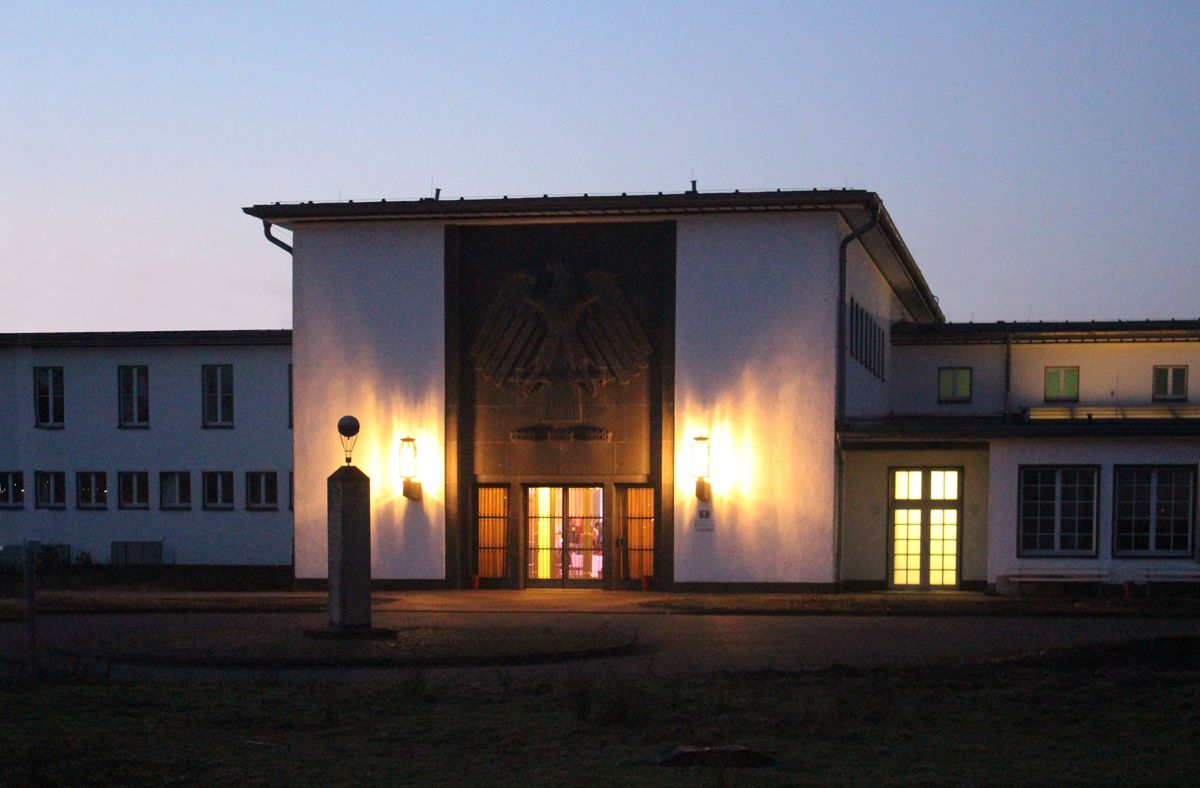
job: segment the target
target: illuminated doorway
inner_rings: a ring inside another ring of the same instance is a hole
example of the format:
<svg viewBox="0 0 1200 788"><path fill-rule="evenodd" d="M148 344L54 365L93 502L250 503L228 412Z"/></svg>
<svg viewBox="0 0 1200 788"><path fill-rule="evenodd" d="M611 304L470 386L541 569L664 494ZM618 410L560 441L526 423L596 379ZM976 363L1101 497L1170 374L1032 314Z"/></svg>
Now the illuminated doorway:
<svg viewBox="0 0 1200 788"><path fill-rule="evenodd" d="M954 589L958 587L960 580L960 567L962 474L958 468L906 469L890 470L889 541L889 585L894 588Z"/></svg>
<svg viewBox="0 0 1200 788"><path fill-rule="evenodd" d="M530 585L597 586L603 579L604 545L603 486L543 486L527 488L526 508L527 526L527 580Z"/></svg>

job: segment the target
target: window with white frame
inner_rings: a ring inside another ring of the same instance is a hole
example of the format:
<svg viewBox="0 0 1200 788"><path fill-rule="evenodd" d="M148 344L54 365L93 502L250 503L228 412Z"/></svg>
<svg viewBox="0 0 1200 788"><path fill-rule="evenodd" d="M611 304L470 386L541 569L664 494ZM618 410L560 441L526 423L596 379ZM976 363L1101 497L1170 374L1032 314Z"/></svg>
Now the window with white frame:
<svg viewBox="0 0 1200 788"><path fill-rule="evenodd" d="M22 471L0 471L0 508L9 509L15 509L24 508L24 477Z"/></svg>
<svg viewBox="0 0 1200 788"><path fill-rule="evenodd" d="M233 473L229 471L206 471L202 473L203 489L203 508L211 510L232 509L234 505Z"/></svg>
<svg viewBox="0 0 1200 788"><path fill-rule="evenodd" d="M277 473L273 471L252 471L246 473L246 510L274 510L278 508L277 482Z"/></svg>
<svg viewBox="0 0 1200 788"><path fill-rule="evenodd" d="M160 473L160 508L164 510L186 510L191 508L191 496L190 471L167 471Z"/></svg>
<svg viewBox="0 0 1200 788"><path fill-rule="evenodd" d="M62 428L64 424L64 375L62 366L34 367L34 376L35 426L41 428Z"/></svg>
<svg viewBox="0 0 1200 788"><path fill-rule="evenodd" d="M76 474L77 509L107 509L107 482L106 473L101 471L81 471Z"/></svg>
<svg viewBox="0 0 1200 788"><path fill-rule="evenodd" d="M1079 398L1079 367L1045 367L1044 398L1046 402L1077 402Z"/></svg>
<svg viewBox="0 0 1200 788"><path fill-rule="evenodd" d="M1019 519L1018 556L1073 556L1094 555L1096 550L1097 470L1095 466L1022 466L1019 470Z"/></svg>
<svg viewBox="0 0 1200 788"><path fill-rule="evenodd" d="M118 507L122 509L144 509L149 508L148 472L142 471L119 471L118 476L118 486L119 490Z"/></svg>
<svg viewBox="0 0 1200 788"><path fill-rule="evenodd" d="M938 372L938 403L969 403L972 398L972 367L941 367Z"/></svg>
<svg viewBox="0 0 1200 788"><path fill-rule="evenodd" d="M60 471L35 471L35 507L45 509L60 509L65 508L65 473Z"/></svg>
<svg viewBox="0 0 1200 788"><path fill-rule="evenodd" d="M1188 366L1154 366L1153 371L1153 399L1157 401L1186 401L1188 396L1187 385L1187 378Z"/></svg>
<svg viewBox="0 0 1200 788"><path fill-rule="evenodd" d="M148 367L143 365L118 366L118 378L119 426L125 428L143 428L149 426L149 396Z"/></svg>
<svg viewBox="0 0 1200 788"><path fill-rule="evenodd" d="M1164 555L1187 556L1191 554L1195 524L1194 513L1195 468L1191 466L1114 466L1114 554L1120 556Z"/></svg>
<svg viewBox="0 0 1200 788"><path fill-rule="evenodd" d="M232 427L234 422L233 377L233 365L225 364L223 365L203 365L202 370L202 402L204 427Z"/></svg>

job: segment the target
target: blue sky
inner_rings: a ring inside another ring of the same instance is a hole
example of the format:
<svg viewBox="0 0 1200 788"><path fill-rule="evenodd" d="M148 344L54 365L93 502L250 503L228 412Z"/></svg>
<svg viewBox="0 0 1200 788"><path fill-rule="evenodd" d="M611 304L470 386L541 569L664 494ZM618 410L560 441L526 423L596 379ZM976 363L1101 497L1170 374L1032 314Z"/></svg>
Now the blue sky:
<svg viewBox="0 0 1200 788"><path fill-rule="evenodd" d="M270 328L290 325L290 259L267 242L240 206L269 201L420 197L439 187L444 197L683 190L694 177L702 190L849 187L879 191L950 320L1200 318L1200 251L1189 221L1200 194L1200 9L1197 3L569 3L30 3L8 0L0 10L0 275L0 331Z"/></svg>

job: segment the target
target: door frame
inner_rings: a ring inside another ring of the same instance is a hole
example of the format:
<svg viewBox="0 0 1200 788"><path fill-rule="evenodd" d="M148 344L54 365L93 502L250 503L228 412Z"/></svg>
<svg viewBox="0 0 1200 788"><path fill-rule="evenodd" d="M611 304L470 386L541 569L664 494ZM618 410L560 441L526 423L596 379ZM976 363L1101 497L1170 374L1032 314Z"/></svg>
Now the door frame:
<svg viewBox="0 0 1200 788"><path fill-rule="evenodd" d="M523 588L561 588L566 589L611 588L613 547L613 485L600 482L523 482L518 485L520 490L520 519L519 523L520 565L519 569ZM529 544L528 531L530 522L529 505L529 491L535 488L553 488L563 490L563 545L562 550L563 574L562 578L529 578ZM601 492L601 511L600 515L602 531L601 548L602 567L601 578L569 579L569 552L565 546L568 536L567 521L570 515L568 505L569 497L568 490L572 488L599 488Z"/></svg>
<svg viewBox="0 0 1200 788"><path fill-rule="evenodd" d="M962 562L965 531L964 514L965 484L965 466L932 464L928 465L889 465L886 472L887 499L885 533L885 583L888 590L937 591L955 591L960 589L963 581ZM900 509L918 509L922 510L921 535L921 583L914 585L896 585L894 575L894 544L895 510ZM957 532L955 562L956 579L953 585L930 585L928 580L930 568L929 563L930 521L929 512L934 509L955 509L957 513ZM932 471L955 471L958 475L958 498L953 501L935 501L928 498L930 489L929 478ZM899 471L922 471L922 498L918 501L900 501L895 498L895 474Z"/></svg>

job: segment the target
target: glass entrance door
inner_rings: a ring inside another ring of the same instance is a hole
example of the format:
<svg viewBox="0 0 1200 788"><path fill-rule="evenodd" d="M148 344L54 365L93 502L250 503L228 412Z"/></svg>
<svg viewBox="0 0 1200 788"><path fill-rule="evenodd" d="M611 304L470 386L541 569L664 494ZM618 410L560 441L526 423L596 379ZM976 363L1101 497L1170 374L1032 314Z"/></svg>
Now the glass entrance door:
<svg viewBox="0 0 1200 788"><path fill-rule="evenodd" d="M889 557L890 585L895 588L956 588L960 582L959 555L961 516L961 472L956 469L893 469L891 473L889 517L890 543Z"/></svg>
<svg viewBox="0 0 1200 788"><path fill-rule="evenodd" d="M603 578L604 549L603 486L545 486L527 488L527 580L532 581L556 581L564 586L575 583L591 585Z"/></svg>

